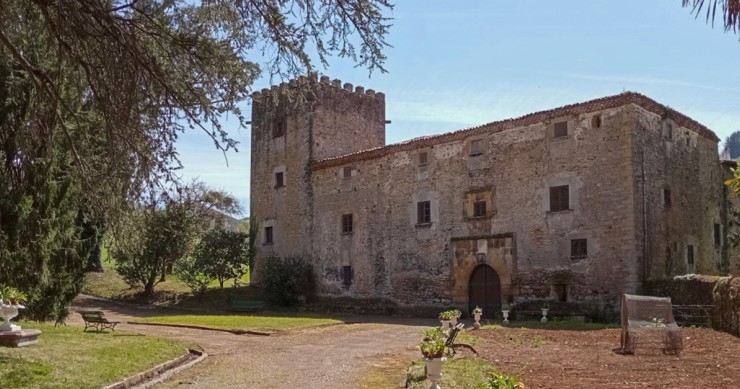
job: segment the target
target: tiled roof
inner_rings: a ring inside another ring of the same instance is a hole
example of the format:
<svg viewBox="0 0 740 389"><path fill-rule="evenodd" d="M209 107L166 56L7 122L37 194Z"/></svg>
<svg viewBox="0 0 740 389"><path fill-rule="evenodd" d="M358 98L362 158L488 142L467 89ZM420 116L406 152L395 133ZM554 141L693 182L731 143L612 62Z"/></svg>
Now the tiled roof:
<svg viewBox="0 0 740 389"><path fill-rule="evenodd" d="M403 142L365 150L345 155L314 161L311 165L312 169L320 169L364 160L377 158L401 151L407 151L439 144L461 140L474 135L499 132L514 128L536 124L552 118L570 115L578 115L590 112L614 108L632 103L661 116L668 115L676 124L694 131L706 138L718 142L719 140L715 133L702 124L679 112L671 109L644 95L634 92L624 92L624 93L528 114L520 117L502 120L442 134L420 137Z"/></svg>

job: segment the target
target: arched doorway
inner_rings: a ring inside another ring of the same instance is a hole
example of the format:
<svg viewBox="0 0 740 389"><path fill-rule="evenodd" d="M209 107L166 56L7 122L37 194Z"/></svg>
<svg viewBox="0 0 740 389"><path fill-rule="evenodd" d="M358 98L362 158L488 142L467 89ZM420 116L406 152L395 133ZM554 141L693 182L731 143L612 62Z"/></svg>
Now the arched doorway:
<svg viewBox="0 0 740 389"><path fill-rule="evenodd" d="M469 286L469 311L471 312L477 306L483 308L483 317L492 317L500 310L501 304L501 281L496 271L490 266L483 264L474 269L470 277Z"/></svg>

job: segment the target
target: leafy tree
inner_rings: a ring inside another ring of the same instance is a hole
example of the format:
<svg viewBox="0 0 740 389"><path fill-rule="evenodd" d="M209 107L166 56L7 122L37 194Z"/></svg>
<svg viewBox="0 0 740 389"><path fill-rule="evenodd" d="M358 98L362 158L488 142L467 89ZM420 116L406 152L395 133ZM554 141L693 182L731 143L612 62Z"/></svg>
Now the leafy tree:
<svg viewBox="0 0 740 389"><path fill-rule="evenodd" d="M725 140L723 147L729 150L730 158L733 159L740 157L740 131L736 131L727 137Z"/></svg>
<svg viewBox="0 0 740 389"><path fill-rule="evenodd" d="M240 232L231 231L219 228L208 231L201 237L193 252L191 260L179 270L187 279L218 280L219 287L224 288L224 282L230 278L240 279L249 263L247 240L247 235ZM203 285L197 280L195 285L201 289Z"/></svg>
<svg viewBox="0 0 740 389"><path fill-rule="evenodd" d="M692 12L697 18L701 15L704 14L707 23L710 23L713 27L718 14L721 18L725 32L731 31L737 34L740 27L740 1L736 0L682 0L683 7L692 7Z"/></svg>
<svg viewBox="0 0 740 389"><path fill-rule="evenodd" d="M207 270L207 266L192 256L189 256L177 262L174 267L174 274L189 287L194 293L199 294L204 293L215 279Z"/></svg>
<svg viewBox="0 0 740 389"><path fill-rule="evenodd" d="M272 303L285 306L291 306L300 302L301 296L308 298L312 296L315 291L315 277L312 265L301 258L297 257L284 257L273 256L266 259L262 274L265 293Z"/></svg>

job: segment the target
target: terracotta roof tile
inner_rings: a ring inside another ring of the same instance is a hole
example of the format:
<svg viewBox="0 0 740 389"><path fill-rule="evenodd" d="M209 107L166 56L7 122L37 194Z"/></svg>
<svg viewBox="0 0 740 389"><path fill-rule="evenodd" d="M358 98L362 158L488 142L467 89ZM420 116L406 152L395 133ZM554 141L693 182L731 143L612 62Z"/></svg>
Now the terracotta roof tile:
<svg viewBox="0 0 740 389"><path fill-rule="evenodd" d="M679 125L692 130L706 138L718 142L719 138L710 129L689 117L677 111L671 109L644 95L634 92L624 92L624 93L537 112L518 117L503 120L441 134L420 137L406 141L335 157L314 161L311 165L312 169L320 169L364 160L377 158L398 152L413 150L424 147L461 140L474 135L499 132L518 127L526 126L542 122L548 119L570 115L577 115L585 113L613 108L629 104L635 104L649 111L662 116L667 115Z"/></svg>

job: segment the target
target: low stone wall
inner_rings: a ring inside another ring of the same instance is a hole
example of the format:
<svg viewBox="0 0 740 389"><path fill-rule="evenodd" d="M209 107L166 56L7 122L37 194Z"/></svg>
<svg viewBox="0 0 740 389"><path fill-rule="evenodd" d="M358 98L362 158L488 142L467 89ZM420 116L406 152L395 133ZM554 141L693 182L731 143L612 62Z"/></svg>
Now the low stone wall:
<svg viewBox="0 0 740 389"><path fill-rule="evenodd" d="M715 306L712 312L712 328L740 336L740 277L727 277L717 281L713 291L713 297Z"/></svg>

